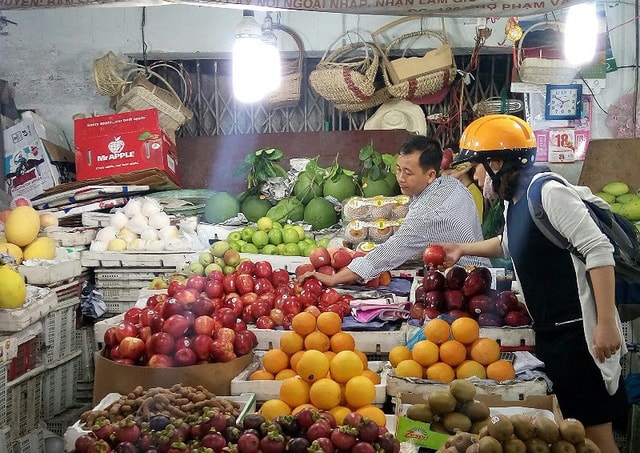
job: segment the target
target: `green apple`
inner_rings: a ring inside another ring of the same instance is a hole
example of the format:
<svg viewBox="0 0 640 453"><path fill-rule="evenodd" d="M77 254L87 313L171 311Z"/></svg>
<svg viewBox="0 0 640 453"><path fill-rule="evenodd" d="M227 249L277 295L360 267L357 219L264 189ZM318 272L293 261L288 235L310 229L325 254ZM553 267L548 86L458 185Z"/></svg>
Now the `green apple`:
<svg viewBox="0 0 640 453"><path fill-rule="evenodd" d="M200 263L198 262L193 262L188 266L187 271L189 275L197 274L196 275L204 276L204 271L205 267Z"/></svg>
<svg viewBox="0 0 640 453"><path fill-rule="evenodd" d="M214 262L205 267L204 272L205 276L208 276L212 271L217 270L222 272L223 271L223 267L219 265L220 264Z"/></svg>
<svg viewBox="0 0 640 453"><path fill-rule="evenodd" d="M273 255L277 253L277 249L276 245L271 244L267 244L262 248L261 253L264 254L269 255Z"/></svg>
<svg viewBox="0 0 640 453"><path fill-rule="evenodd" d="M251 239L251 241L255 246L259 248L264 246L269 243L269 237L267 232L262 230L257 230L253 235Z"/></svg>
<svg viewBox="0 0 640 453"><path fill-rule="evenodd" d="M269 243L276 246L282 243L283 242L282 233L283 230L274 228L268 232Z"/></svg>
<svg viewBox="0 0 640 453"><path fill-rule="evenodd" d="M252 237L256 230L255 228L249 226L245 227L241 230L241 237L243 240L248 242L251 241L251 237Z"/></svg>
<svg viewBox="0 0 640 453"><path fill-rule="evenodd" d="M274 221L270 218L265 216L260 218L259 218L257 222L257 226L258 230L267 232L271 230L273 227Z"/></svg>
<svg viewBox="0 0 640 453"><path fill-rule="evenodd" d="M200 264L201 264L206 268L209 264L213 263L215 257L212 253L207 251L208 252L202 252L199 256L198 260Z"/></svg>
<svg viewBox="0 0 640 453"><path fill-rule="evenodd" d="M324 237L320 239L317 242L318 247L322 247L326 248L328 245L330 241L330 238L328 237Z"/></svg>
<svg viewBox="0 0 640 453"><path fill-rule="evenodd" d="M258 252L258 248L252 243L247 243L241 247L240 252L244 253L248 253L257 254Z"/></svg>
<svg viewBox="0 0 640 453"><path fill-rule="evenodd" d="M225 265L222 271L224 275L228 275L233 274L234 271L235 273L235 266L233 266L227 265L226 267Z"/></svg>
<svg viewBox="0 0 640 453"><path fill-rule="evenodd" d="M234 231L230 233L229 234L226 239L228 241L236 241L242 239L242 236L240 231Z"/></svg>
<svg viewBox="0 0 640 453"><path fill-rule="evenodd" d="M217 241L210 245L210 253L215 257L222 257L226 251L230 249L230 243L227 241Z"/></svg>
<svg viewBox="0 0 640 453"><path fill-rule="evenodd" d="M303 240L306 236L306 234L304 230L301 225L294 225L293 228L298 234L298 238L299 240Z"/></svg>

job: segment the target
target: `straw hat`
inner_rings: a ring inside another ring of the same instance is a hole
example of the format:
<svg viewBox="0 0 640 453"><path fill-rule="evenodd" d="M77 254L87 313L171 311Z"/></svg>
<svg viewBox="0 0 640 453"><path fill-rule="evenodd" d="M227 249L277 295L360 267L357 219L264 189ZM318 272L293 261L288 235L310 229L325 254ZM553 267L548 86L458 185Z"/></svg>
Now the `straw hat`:
<svg viewBox="0 0 640 453"><path fill-rule="evenodd" d="M382 104L374 114L364 123L364 130L379 130L402 129L421 135L426 135L427 127L425 115L421 107L409 101L401 99L393 99Z"/></svg>

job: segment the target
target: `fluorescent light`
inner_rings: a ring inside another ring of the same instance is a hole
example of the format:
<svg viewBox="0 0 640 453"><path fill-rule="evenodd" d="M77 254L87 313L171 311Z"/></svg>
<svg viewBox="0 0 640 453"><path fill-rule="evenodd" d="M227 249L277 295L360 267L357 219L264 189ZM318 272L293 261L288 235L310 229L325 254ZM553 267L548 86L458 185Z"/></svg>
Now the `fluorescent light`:
<svg viewBox="0 0 640 453"><path fill-rule="evenodd" d="M590 62L595 55L598 32L598 18L595 3L583 3L569 7L565 25L564 33L565 39L564 46L565 58L571 63L577 66Z"/></svg>
<svg viewBox="0 0 640 453"><path fill-rule="evenodd" d="M279 87L281 75L279 51L276 46L275 37L269 27L269 33L266 37L269 42L265 41L263 31L254 18L253 11L244 10L243 17L236 30L236 39L233 46L232 67L234 95L238 101L245 103L254 103L259 101Z"/></svg>

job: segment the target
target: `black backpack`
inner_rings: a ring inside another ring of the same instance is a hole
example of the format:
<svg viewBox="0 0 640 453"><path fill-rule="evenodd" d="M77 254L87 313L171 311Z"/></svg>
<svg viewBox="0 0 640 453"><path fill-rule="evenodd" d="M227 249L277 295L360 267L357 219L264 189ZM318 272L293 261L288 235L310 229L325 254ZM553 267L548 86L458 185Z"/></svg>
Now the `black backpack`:
<svg viewBox="0 0 640 453"><path fill-rule="evenodd" d="M584 204L588 210L592 218L614 247L614 253L616 282L616 301L617 305L632 304L640 304L640 244L638 236L638 231L634 224L619 214L583 199ZM558 232L551 224L543 208L541 198L541 186L550 179L567 185L566 181L554 174L548 173L541 176L531 183L527 193L529 211L535 225L552 243L561 248L568 250L584 262L584 258L567 239Z"/></svg>

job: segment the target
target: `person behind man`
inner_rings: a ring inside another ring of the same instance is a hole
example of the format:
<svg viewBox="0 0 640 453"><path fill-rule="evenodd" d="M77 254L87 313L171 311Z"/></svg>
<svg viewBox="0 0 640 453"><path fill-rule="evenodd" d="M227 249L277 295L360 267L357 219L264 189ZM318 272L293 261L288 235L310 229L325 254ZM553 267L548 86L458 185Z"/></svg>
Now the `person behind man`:
<svg viewBox="0 0 640 453"><path fill-rule="evenodd" d="M430 243L439 242L471 242L483 239L479 215L472 197L467 188L456 179L446 175L439 176L442 151L438 141L422 136L415 136L403 144L399 152L396 165L396 177L402 193L412 197L406 217L399 229L385 242L377 246L365 256L354 259L351 264L333 275L328 275L316 272L308 272L299 277L300 282L311 276L315 277L327 286L352 283L359 281L365 282L378 276L381 272L397 268L411 258L419 256ZM461 265L481 266L490 267L489 259L475 257L465 257L461 259Z"/></svg>
<svg viewBox="0 0 640 453"><path fill-rule="evenodd" d="M505 204L503 235L473 243L441 244L447 253L446 266L452 266L461 256L474 255L492 258L507 255L511 257L527 308L532 318L535 335L536 354L545 364L545 372L551 380L564 418L577 418L585 425L586 436L598 445L601 452L618 453L612 430L612 421L623 417L626 409L625 389L621 382L620 356L626 352L621 323L615 306L613 246L591 218L582 200L583 196L602 207L607 203L591 194L587 187L566 185L557 181L546 181L541 187L542 205L551 223L585 259L580 259L568 250L557 247L536 227L530 214L526 192L530 186L547 168L534 165L537 146L534 134L530 126L520 118L509 115L489 115L473 121L464 131L460 141L460 156L457 163L468 161L482 165L491 178L492 189Z"/></svg>

